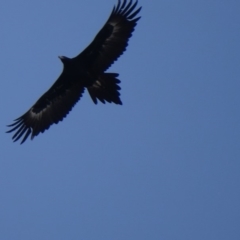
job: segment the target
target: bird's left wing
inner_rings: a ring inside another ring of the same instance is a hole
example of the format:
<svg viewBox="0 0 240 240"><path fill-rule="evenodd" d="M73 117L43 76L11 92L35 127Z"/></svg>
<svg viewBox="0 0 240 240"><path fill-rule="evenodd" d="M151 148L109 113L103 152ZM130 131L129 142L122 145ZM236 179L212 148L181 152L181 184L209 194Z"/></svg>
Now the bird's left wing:
<svg viewBox="0 0 240 240"><path fill-rule="evenodd" d="M128 41L131 36L133 32L137 22L141 18L135 16L140 12L141 8L140 6L137 10L136 8L138 1L132 4L132 0L128 1L124 0L123 1L119 0L116 7L115 5L109 18L103 27L96 36L92 42L84 51L74 58L75 59L85 63L90 69L96 71L103 72L112 65L125 50L128 44Z"/></svg>
<svg viewBox="0 0 240 240"><path fill-rule="evenodd" d="M6 133L16 131L12 138L13 138L14 142L18 140L22 137L21 145L28 138L31 133L31 140L41 132L43 133L46 130L53 124L56 124L64 118L71 110L74 105L75 105L82 95L84 88L80 82L75 82L67 81L65 74L61 74L58 79L48 91L42 95L36 103L23 115L15 120L13 124L7 126L12 128Z"/></svg>

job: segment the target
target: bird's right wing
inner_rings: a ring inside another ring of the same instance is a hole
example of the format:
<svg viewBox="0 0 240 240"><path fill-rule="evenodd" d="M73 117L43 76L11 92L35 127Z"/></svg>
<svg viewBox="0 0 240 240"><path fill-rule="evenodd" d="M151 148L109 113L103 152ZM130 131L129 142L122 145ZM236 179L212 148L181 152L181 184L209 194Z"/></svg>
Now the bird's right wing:
<svg viewBox="0 0 240 240"><path fill-rule="evenodd" d="M6 133L16 131L12 138L13 138L14 142L18 140L22 137L21 145L28 138L31 133L31 140L41 132L43 133L46 130L53 124L63 120L80 98L84 90L84 88L80 81L76 82L67 81L66 76L62 73L58 79L48 91L42 95L39 99L25 114L20 117L16 119L14 123L7 126L12 128Z"/></svg>

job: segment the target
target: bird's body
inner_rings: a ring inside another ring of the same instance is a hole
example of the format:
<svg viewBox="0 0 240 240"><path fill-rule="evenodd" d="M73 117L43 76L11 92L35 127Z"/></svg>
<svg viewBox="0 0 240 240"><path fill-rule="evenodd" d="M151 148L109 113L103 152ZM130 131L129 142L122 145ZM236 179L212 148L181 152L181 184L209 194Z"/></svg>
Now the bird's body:
<svg viewBox="0 0 240 240"><path fill-rule="evenodd" d="M45 131L53 124L62 121L81 97L86 87L95 105L98 100L105 104L105 101L121 105L122 103L120 99L118 74L105 72L121 54L125 51L132 33L136 24L140 17L133 18L140 12L141 8L136 9L137 1L132 5L132 0L128 2L119 0L117 6L113 10L108 20L89 46L84 51L74 58L70 58L63 56L59 57L63 64L63 71L59 77L46 93L45 92L25 114L15 120L16 121L8 127L12 127L8 132L16 131L12 139L16 141L23 136L21 143L23 143L31 133L31 140L40 133Z"/></svg>

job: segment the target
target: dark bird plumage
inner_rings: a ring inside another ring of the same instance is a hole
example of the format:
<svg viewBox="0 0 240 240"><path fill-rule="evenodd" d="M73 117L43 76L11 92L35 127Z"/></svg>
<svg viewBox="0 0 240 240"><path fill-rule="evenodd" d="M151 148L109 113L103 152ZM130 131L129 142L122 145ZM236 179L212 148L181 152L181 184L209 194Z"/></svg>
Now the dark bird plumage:
<svg viewBox="0 0 240 240"><path fill-rule="evenodd" d="M48 91L44 93L30 109L23 115L15 120L13 124L7 126L12 128L7 133L15 131L12 139L16 141L23 137L21 143L23 143L31 134L31 139L48 129L53 124L62 121L81 97L86 87L94 103L97 104L98 99L103 103L107 102L121 105L122 103L120 99L119 86L120 81L117 73L107 73L105 72L118 58L126 49L128 41L131 36L135 26L140 17L135 16L140 12L141 8L136 9L137 1L133 4L132 1L118 0L118 4L114 7L110 16L106 23L96 36L90 45L82 52L77 56L73 58L68 58L63 56L59 57L63 64L63 70L60 76Z"/></svg>

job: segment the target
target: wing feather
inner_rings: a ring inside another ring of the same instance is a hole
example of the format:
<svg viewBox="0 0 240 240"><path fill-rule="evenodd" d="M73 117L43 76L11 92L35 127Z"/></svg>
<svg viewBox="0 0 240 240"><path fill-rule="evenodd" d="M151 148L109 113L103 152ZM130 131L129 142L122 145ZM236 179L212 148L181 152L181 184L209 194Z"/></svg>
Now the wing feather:
<svg viewBox="0 0 240 240"><path fill-rule="evenodd" d="M103 27L96 36L92 42L84 51L74 58L75 59L80 61L84 61L88 68L97 72L103 72L109 68L122 54L126 49L129 40L140 17L134 18L140 11L142 7L136 8L138 1L136 1L133 5L132 0L129 0L128 5L126 0L123 1L119 0L117 6L114 7L110 16L107 21Z"/></svg>
<svg viewBox="0 0 240 240"><path fill-rule="evenodd" d="M66 84L62 84L59 86L58 82L62 82L62 78L65 77L61 75L54 85L44 94L40 98L25 114L15 120L13 124L7 126L12 128L6 133L15 132L12 138L14 142L18 140L23 137L21 144L26 141L31 133L31 140L41 132L42 133L49 128L52 124L56 124L60 121L62 121L81 97L84 89L80 81L76 82L70 83L66 81Z"/></svg>

